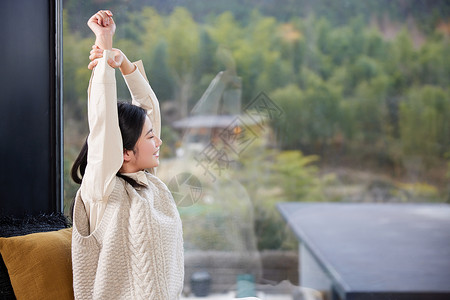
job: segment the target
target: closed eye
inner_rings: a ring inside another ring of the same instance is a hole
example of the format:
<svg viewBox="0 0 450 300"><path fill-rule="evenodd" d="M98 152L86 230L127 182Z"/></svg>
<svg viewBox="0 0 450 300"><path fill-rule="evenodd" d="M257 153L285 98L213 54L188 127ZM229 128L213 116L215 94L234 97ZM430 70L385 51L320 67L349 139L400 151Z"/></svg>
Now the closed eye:
<svg viewBox="0 0 450 300"><path fill-rule="evenodd" d="M146 134L146 136L154 132L153 131L153 130L154 129L150 129ZM152 138L155 136L153 134L148 138Z"/></svg>

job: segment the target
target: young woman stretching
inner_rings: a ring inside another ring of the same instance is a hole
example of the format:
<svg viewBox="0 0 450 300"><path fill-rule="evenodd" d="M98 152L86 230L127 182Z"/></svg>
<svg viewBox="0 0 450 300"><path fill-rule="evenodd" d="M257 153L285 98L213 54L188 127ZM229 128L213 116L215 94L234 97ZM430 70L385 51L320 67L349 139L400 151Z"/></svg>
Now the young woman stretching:
<svg viewBox="0 0 450 300"><path fill-rule="evenodd" d="M76 196L73 211L72 257L75 299L178 299L183 288L184 268L182 230L181 221L171 193L163 182L155 176L154 168L158 166L159 148L162 142L160 138L160 114L158 101L145 76L142 62L131 63L120 50L111 48L116 26L109 11L100 11L89 19L88 24L97 37L91 53L89 69L93 70L88 90L88 119L90 134L72 169L72 178L81 185ZM117 103L115 73L115 67L120 69L132 96L132 104Z"/></svg>

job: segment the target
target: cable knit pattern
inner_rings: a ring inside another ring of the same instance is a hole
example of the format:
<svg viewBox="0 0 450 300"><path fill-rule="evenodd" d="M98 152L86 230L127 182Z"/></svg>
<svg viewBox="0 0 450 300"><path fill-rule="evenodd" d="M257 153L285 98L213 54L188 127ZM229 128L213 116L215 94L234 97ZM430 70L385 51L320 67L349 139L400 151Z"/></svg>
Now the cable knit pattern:
<svg viewBox="0 0 450 300"><path fill-rule="evenodd" d="M147 188L134 188L122 179L117 178L114 190L108 200L104 215L97 229L89 235L89 217L86 213L79 191L77 194L74 211L74 224L72 240L72 257L75 299L161 299L165 300L178 299L183 287L184 267L182 231L181 221L171 193L162 181L150 173L146 173L149 184Z"/></svg>

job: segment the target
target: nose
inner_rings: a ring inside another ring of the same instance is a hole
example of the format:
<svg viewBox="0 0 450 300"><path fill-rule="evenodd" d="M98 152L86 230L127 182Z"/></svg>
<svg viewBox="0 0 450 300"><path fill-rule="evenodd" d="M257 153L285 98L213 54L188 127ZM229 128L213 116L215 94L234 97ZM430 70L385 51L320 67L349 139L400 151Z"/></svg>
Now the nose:
<svg viewBox="0 0 450 300"><path fill-rule="evenodd" d="M157 139L157 147L159 147L162 143L162 138L161 140L158 136Z"/></svg>

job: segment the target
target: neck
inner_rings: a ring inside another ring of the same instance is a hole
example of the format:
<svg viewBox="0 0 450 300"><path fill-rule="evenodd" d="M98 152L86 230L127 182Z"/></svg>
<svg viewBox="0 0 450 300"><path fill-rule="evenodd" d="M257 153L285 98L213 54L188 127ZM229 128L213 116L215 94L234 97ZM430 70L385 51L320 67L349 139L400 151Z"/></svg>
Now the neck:
<svg viewBox="0 0 450 300"><path fill-rule="evenodd" d="M119 168L119 173L134 173L140 171L140 169L135 166L131 165L127 163L124 163L120 169Z"/></svg>

